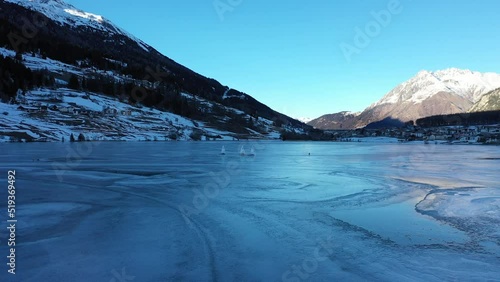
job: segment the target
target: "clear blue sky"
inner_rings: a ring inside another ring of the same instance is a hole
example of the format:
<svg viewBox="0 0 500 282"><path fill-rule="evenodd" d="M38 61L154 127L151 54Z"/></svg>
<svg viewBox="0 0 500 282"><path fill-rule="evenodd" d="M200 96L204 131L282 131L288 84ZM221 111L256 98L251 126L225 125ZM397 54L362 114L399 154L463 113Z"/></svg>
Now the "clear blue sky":
<svg viewBox="0 0 500 282"><path fill-rule="evenodd" d="M398 84L410 78L422 69L435 70L452 67L465 68L483 72L500 72L500 20L498 16L500 0L467 1L463 0L318 0L314 1L296 0L133 0L66 0L71 4L86 11L101 15L140 38L170 58L206 76L217 79L223 84L247 93L276 110L294 117L314 117L343 110L360 111L380 98ZM370 43L355 42L356 26L365 31L368 25ZM371 12L383 11L391 14L391 20L373 25L375 18ZM341 47L347 44L358 50L347 60ZM393 9L387 9L392 1L399 2ZM213 4L217 2L221 3L219 13Z"/></svg>

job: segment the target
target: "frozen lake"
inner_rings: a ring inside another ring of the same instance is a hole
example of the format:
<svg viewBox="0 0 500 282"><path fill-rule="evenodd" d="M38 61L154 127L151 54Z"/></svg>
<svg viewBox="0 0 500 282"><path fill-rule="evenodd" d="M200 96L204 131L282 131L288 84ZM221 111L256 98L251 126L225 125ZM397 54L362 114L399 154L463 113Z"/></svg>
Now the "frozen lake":
<svg viewBox="0 0 500 282"><path fill-rule="evenodd" d="M2 269L0 281L295 281L444 281L500 281L500 147L483 146L344 143L324 143L256 141L252 142L186 142L1 144L0 165L4 184L0 191L1 207L5 208L7 196L7 170L16 169L17 225L15 279L7 273L6 213L2 212L1 245ZM257 156L239 156L239 148L242 144L248 153L254 146ZM226 149L225 157L219 154L223 144Z"/></svg>

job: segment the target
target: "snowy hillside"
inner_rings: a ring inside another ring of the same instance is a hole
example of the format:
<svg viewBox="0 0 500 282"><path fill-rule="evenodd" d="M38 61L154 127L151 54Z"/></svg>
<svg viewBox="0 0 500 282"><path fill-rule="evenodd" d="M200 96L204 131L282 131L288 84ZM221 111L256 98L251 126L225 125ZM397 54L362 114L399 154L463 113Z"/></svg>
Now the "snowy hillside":
<svg viewBox="0 0 500 282"><path fill-rule="evenodd" d="M469 111L470 112L474 112L491 111L500 110L500 88L498 88L482 96L480 100L476 103L474 105Z"/></svg>
<svg viewBox="0 0 500 282"><path fill-rule="evenodd" d="M42 88L30 91L24 95L20 94L19 104L8 104L0 103L0 141L52 141L69 140L71 133L76 137L81 133L88 140L150 141L177 140L235 140L236 135L231 132L218 130L205 125L204 123L191 120L178 115L145 107L137 107L110 97L93 93L87 93L64 88L60 88L56 90ZM279 133L272 130L272 122L264 119L259 119L259 123L268 129L270 133L265 135L254 132L253 138L279 138Z"/></svg>
<svg viewBox="0 0 500 282"><path fill-rule="evenodd" d="M190 119L171 113L138 105L133 105L122 99L85 91L79 91L67 88L67 82L61 79L57 79L57 88L46 88L42 87L27 91L23 94L21 90L10 104L0 103L0 141L52 141L69 140L70 135L78 136L81 132L87 140L151 140L183 140L200 139L235 140L243 135L228 131L215 128L203 122ZM118 81L130 79L113 72L105 72L91 68L79 68L48 58L42 58L36 55L23 54L23 64L32 70L46 70L62 77L67 73L83 76L89 76L96 73L104 73ZM274 127L272 121L259 117L254 120L254 125L263 129L261 133L248 128L249 134L246 138L277 139L280 135L278 128ZM248 119L253 119L240 110L221 105L187 93L182 93L183 96L207 108L217 107L227 112L242 116ZM0 55L7 57L14 57L16 52L0 47ZM222 118L221 122L231 123L230 118ZM289 130L294 131L290 126Z"/></svg>

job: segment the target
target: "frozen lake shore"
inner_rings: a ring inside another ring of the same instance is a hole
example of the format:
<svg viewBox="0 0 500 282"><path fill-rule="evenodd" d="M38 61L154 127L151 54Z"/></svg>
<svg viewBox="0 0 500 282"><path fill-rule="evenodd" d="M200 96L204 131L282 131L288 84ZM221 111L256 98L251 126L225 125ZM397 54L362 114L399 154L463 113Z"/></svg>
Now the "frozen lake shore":
<svg viewBox="0 0 500 282"><path fill-rule="evenodd" d="M354 144L256 141L251 142L192 142L0 144L3 152L0 163L3 171L16 169L18 233L17 242L17 274L14 278L5 271L0 274L1 281L329 281L335 279L363 281L391 281L496 280L500 275L500 185L498 181L500 151L496 147L352 143ZM241 145L255 148L256 156L239 156ZM8 250L2 236L0 254L5 260ZM8 198L6 186L0 193L2 199ZM226 156L219 155L222 144L226 149Z"/></svg>

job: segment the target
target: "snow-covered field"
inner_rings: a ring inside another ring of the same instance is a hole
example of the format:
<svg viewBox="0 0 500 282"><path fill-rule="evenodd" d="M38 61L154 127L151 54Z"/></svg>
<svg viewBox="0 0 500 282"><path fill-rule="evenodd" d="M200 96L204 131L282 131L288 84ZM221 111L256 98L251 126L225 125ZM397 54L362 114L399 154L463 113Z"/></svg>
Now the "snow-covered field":
<svg viewBox="0 0 500 282"><path fill-rule="evenodd" d="M170 140L169 135L174 132L180 140L189 138L189 134L195 126L192 121L177 115L148 108L133 107L116 99L96 94L89 95L85 93L64 88L56 90L42 89L30 91L26 96L26 102L20 105L13 105L0 103L0 141L11 141L19 139L27 139L25 133L34 140L61 141L64 137L67 142L71 133L76 137L82 132L88 140ZM109 114L103 113L106 108L115 111ZM62 97L59 101L53 100L57 96ZM47 110L41 110L41 106L46 106ZM51 109L54 105L58 109ZM32 108L32 112L27 111Z"/></svg>
<svg viewBox="0 0 500 282"><path fill-rule="evenodd" d="M197 122L172 113L146 107L134 106L114 98L94 93L87 93L65 88L55 90L42 88L30 91L22 97L22 104L8 104L0 103L0 142L4 142L21 140L42 141L60 141L64 138L67 142L71 133L76 137L81 133L89 140L136 141L156 141L172 140L174 135L176 140L190 140L193 130L197 130L206 136L217 136L222 140L233 140L236 134L212 128L201 122ZM268 134L253 133L254 138L263 138L268 139L279 138L279 134L269 120L260 119L256 122L270 133ZM41 107L46 107L45 111Z"/></svg>
<svg viewBox="0 0 500 282"><path fill-rule="evenodd" d="M500 186L498 179L500 152L495 146L450 146L356 143L319 143L257 141L251 142L122 142L1 144L0 171L16 169L17 205L17 272L15 280L4 269L0 274L0 281L338 281L497 281L500 275ZM248 151L254 146L256 157L239 156L241 145ZM1 243L0 256L8 256L6 244ZM0 199L7 199L6 183L0 191ZM218 155L223 144L227 155Z"/></svg>

